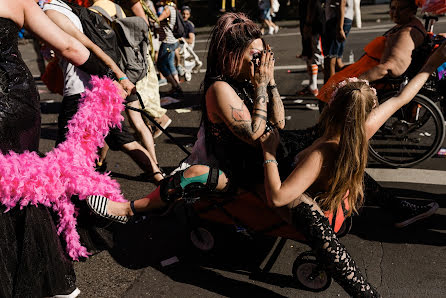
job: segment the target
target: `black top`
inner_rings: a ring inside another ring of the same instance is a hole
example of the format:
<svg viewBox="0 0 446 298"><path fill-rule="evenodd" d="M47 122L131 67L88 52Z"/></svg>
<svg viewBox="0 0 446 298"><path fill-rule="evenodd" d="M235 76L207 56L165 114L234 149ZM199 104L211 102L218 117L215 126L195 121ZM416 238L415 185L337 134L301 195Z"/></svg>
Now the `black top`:
<svg viewBox="0 0 446 298"><path fill-rule="evenodd" d="M24 62L18 49L18 27L11 19L0 18L0 151L6 153L11 150L20 153L26 150L33 151L38 151L40 132L40 109L39 96L31 73Z"/></svg>
<svg viewBox="0 0 446 298"><path fill-rule="evenodd" d="M185 24L185 34L187 38L189 34L190 33L195 33L194 26L194 24L190 21L188 20L184 22Z"/></svg>
<svg viewBox="0 0 446 298"><path fill-rule="evenodd" d="M255 146L250 145L240 139L234 135L225 123L213 123L208 119L206 110L204 110L203 115L206 139L207 150L215 156L219 163L220 168L230 177L230 179L238 185L254 184L263 182L263 169L262 165L263 161L262 150L259 144ZM251 83L247 82L239 82L232 79L218 77L213 79L214 81L224 81L228 83L242 100L251 114L253 109L253 101L254 89ZM271 124L267 121L267 127L272 128Z"/></svg>

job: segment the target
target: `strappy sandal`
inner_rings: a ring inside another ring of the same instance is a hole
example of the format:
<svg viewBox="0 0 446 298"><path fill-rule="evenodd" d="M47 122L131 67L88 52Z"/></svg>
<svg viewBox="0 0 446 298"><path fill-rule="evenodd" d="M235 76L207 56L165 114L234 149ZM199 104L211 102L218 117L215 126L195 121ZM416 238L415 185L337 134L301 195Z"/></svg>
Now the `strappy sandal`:
<svg viewBox="0 0 446 298"><path fill-rule="evenodd" d="M122 224L126 224L129 220L129 217L125 216L118 216L112 215L107 213L107 208L109 200L107 197L98 195L92 195L87 197L87 204L92 211L96 214L100 216L111 220Z"/></svg>

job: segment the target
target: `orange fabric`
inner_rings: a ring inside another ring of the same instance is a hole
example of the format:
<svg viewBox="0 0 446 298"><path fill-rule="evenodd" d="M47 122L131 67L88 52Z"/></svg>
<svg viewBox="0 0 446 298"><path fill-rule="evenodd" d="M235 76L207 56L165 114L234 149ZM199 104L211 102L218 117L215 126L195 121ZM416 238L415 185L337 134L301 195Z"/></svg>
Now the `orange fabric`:
<svg viewBox="0 0 446 298"><path fill-rule="evenodd" d="M380 59L385 47L386 41L386 36L379 36L366 45L364 49L365 53L359 60L333 75L322 87L319 92L318 98L322 101L328 103L330 100L333 92L338 84L339 83L347 78L353 77L357 77L379 64Z"/></svg>
<svg viewBox="0 0 446 298"><path fill-rule="evenodd" d="M64 78L62 70L59 65L59 59L55 58L53 58L47 65L45 71L46 72L42 75L41 80L44 82L48 89L50 91L53 93L57 93L61 95L63 95L64 82Z"/></svg>
<svg viewBox="0 0 446 298"><path fill-rule="evenodd" d="M298 241L306 241L301 232L292 225L287 223L271 208L266 205L265 202L253 193L246 191L242 191L233 197L203 198L193 205L200 218L221 224L234 225L241 224L251 230L267 235L277 237L282 237ZM337 210L335 226L333 231L338 232L342 225L345 219L343 207L339 206ZM323 213L329 220L332 225L333 213L328 211ZM344 202L346 208L348 209L347 192ZM221 208L215 207L220 205Z"/></svg>

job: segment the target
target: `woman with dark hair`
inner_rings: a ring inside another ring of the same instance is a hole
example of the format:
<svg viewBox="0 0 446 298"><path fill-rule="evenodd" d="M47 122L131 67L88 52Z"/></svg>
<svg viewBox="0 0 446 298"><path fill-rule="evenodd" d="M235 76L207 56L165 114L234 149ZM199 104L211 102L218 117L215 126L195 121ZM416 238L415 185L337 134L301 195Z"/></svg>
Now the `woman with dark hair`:
<svg viewBox="0 0 446 298"><path fill-rule="evenodd" d="M243 14L228 13L221 17L212 31L208 55L206 76L204 80L203 119L207 153L215 158L215 164L219 169L203 165L194 165L165 179L160 187L144 198L126 203L113 202L102 196L90 196L87 202L92 210L102 216L125 223L131 216L156 209L164 209L188 191L224 191L238 187L257 190L260 196L263 192L259 187L265 178L268 201L274 206L282 203L281 196L274 196L271 189L281 182L277 172L270 173L271 164L278 164L275 157L278 134L276 128L282 129L284 125L284 110L274 79L274 55L269 46L264 45L259 28ZM306 150L301 151L315 139L314 134L303 132L288 134L281 132L280 141L288 150L281 149L279 160L284 177L292 176L292 189L302 193L306 190L323 190L321 207L332 212L339 204L339 200L348 197L351 212L358 210L362 197L362 180L364 175L366 144L364 133L356 135L358 129L362 129L366 117L374 106L376 98L369 87L360 82L352 86L365 94L358 99L351 118L345 118L354 123L357 117L359 125L348 126L350 133L345 135L362 141L349 146L338 147L336 140L329 139L347 127L339 110L340 105L350 106L351 89L340 89L338 99L331 110L323 115L322 126L328 128L330 123L334 125L327 132L328 137L318 139ZM283 194L289 208L285 218L302 231L320 260L325 264L348 293L354 296L375 297L379 295L365 279L344 247L340 244L326 218L319 214L319 209L310 197L293 196L291 191ZM424 73L401 96L390 102L380 114L372 114L377 118L366 127L368 139L376 130L378 122L390 116L389 110L395 109L406 102L411 94L425 77ZM327 164L333 171L321 171L323 164L320 160L313 164L306 162L307 156L323 140L326 144L323 148L327 158ZM330 192L326 184L312 186L319 174L335 187ZM296 171L306 171L311 175L301 180L294 178ZM270 128L277 138L272 142L270 137L262 137ZM259 146L262 138L265 151L265 161ZM299 151L296 170L292 162ZM300 167L300 162L305 162L305 167ZM344 148L349 150L338 154ZM356 159L348 156L353 153ZM333 163L339 160L336 168ZM315 197L318 192L311 192ZM263 176L263 166L266 172Z"/></svg>
<svg viewBox="0 0 446 298"><path fill-rule="evenodd" d="M169 178L154 192L145 198L128 203L118 203L96 196L89 201L91 207L97 214L117 220L112 216L120 216L119 221L126 222L131 215L167 205L190 183L200 182L204 185L215 178L213 190L228 190L230 185L232 190L239 186L252 189L256 185L263 187L262 152L258 141L266 128L271 129L275 126L281 129L285 126L283 103L274 80L274 55L269 46L265 46L259 27L243 14L227 13L221 17L212 31L207 60L207 70L203 84L204 89L202 121L206 132L206 150L209 155L214 156L215 164L209 160L203 161L220 169L213 172L208 165L195 165ZM173 177L179 176L177 181Z"/></svg>

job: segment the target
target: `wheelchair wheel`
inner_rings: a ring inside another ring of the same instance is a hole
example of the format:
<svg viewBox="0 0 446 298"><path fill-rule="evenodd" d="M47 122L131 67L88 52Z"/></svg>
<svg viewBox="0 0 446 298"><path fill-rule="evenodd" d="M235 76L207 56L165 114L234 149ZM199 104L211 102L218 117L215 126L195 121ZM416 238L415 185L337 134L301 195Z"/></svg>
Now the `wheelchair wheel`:
<svg viewBox="0 0 446 298"><path fill-rule="evenodd" d="M370 140L369 145L369 153L375 160L393 167L410 167L433 156L440 148L445 137L444 118L438 106L428 98L418 93L411 102L400 109L386 121ZM395 95L395 91L382 96L381 103Z"/></svg>
<svg viewBox="0 0 446 298"><path fill-rule="evenodd" d="M214 246L215 242L214 238L210 232L207 229L200 227L197 228L191 231L190 236L191 241L194 246L199 249L203 251L207 251L211 250Z"/></svg>
<svg viewBox="0 0 446 298"><path fill-rule="evenodd" d="M293 264L293 276L300 287L303 289L314 292L318 292L326 290L331 285L332 279L330 274L325 270L323 268L321 264L317 262L313 255L308 254L310 253L304 253L297 257ZM305 254L307 256L302 257Z"/></svg>
<svg viewBox="0 0 446 298"><path fill-rule="evenodd" d="M343 223L341 227L336 234L338 238L344 237L346 235L350 232L352 225L352 217L350 216L351 217L346 218Z"/></svg>

